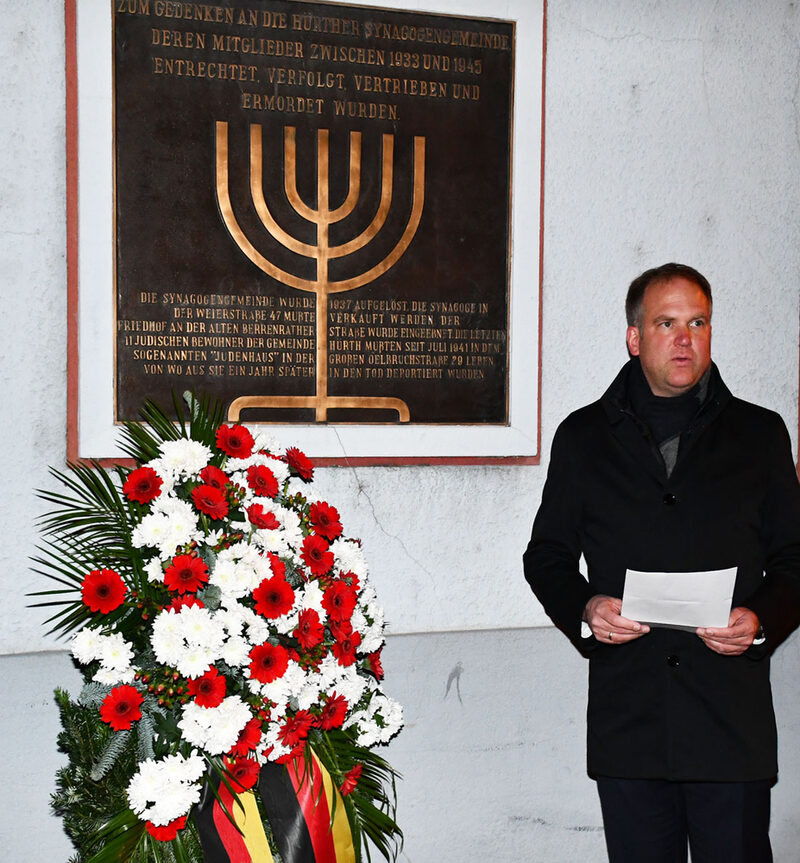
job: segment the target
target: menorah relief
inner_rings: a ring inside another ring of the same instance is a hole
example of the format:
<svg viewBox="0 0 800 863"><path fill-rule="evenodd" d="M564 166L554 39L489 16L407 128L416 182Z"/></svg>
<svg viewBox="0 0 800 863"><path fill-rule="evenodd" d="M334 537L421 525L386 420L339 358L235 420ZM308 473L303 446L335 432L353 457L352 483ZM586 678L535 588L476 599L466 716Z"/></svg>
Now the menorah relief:
<svg viewBox="0 0 800 863"><path fill-rule="evenodd" d="M314 225L316 237L314 244L302 242L279 225L271 212L264 192L262 130L260 125L250 126L250 195L261 224L275 241L287 249L315 262L315 279L306 279L285 271L262 254L245 235L234 213L229 191L228 123L216 122L216 191L222 218L231 236L243 253L263 272L288 287L316 294L316 378L314 395L304 396L258 395L242 396L233 400L228 410L228 419L235 422L245 408L314 409L316 422L326 422L329 409L344 408L394 410L400 423L410 420L409 406L401 399L388 397L328 396L328 295L352 290L369 284L392 268L408 249L418 228L424 204L425 170L425 137L414 137L412 199L411 213L399 240L381 261L355 276L337 281L329 279L329 261L350 255L368 245L383 228L392 205L394 172L394 135L382 135L381 194L377 209L370 223L361 233L344 243L329 245L330 226L344 219L355 209L361 194L361 133L351 130L349 138L349 186L344 202L331 209L330 197L329 130L321 129L317 131L316 203L312 206L301 198L297 186L296 130L293 126L284 128L284 191L289 204L300 217Z"/></svg>

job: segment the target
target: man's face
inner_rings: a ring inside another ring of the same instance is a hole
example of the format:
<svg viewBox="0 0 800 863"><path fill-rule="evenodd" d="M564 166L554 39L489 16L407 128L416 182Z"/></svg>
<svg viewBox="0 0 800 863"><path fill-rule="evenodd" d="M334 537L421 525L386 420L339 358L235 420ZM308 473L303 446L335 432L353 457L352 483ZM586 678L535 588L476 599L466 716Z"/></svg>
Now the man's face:
<svg viewBox="0 0 800 863"><path fill-rule="evenodd" d="M649 285L644 293L640 326L629 326L627 332L627 342L630 353L639 357L643 371L653 393L658 396L671 397L680 395L691 389L700 379L710 364L711 318L710 303L699 286L682 277L674 277L668 281Z"/></svg>

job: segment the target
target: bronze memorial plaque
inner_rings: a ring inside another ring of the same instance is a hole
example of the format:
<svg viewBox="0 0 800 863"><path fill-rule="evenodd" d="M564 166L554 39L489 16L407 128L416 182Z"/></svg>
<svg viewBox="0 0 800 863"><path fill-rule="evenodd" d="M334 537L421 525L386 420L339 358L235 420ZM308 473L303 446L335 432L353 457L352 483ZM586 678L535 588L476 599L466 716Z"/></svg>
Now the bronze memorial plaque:
<svg viewBox="0 0 800 863"><path fill-rule="evenodd" d="M116 421L134 419L144 397L169 403L171 391L196 387L225 401L230 419L288 424L317 423L505 424L508 420L510 183L514 38L513 22L323 3L252 0L242 5L150 0L114 0L114 118L116 277Z"/></svg>

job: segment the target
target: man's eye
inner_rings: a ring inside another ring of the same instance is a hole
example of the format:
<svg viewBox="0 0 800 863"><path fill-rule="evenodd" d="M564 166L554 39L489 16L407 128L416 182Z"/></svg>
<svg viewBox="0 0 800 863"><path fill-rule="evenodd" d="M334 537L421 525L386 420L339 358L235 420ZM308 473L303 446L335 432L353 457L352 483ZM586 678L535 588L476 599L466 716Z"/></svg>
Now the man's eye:
<svg viewBox="0 0 800 863"><path fill-rule="evenodd" d="M700 328L704 326L705 322L701 319L698 319L691 322L691 326L695 328Z"/></svg>
<svg viewBox="0 0 800 863"><path fill-rule="evenodd" d="M668 329L671 327L672 323L671 321L663 321L662 323L661 321L661 326L666 329Z"/></svg>

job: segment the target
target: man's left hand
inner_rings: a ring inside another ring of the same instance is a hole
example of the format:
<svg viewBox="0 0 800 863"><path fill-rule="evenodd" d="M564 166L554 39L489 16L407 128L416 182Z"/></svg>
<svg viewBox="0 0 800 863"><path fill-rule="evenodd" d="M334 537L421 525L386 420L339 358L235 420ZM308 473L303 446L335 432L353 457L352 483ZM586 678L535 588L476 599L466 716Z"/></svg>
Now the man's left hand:
<svg viewBox="0 0 800 863"><path fill-rule="evenodd" d="M759 620L756 614L746 607L736 607L731 610L728 625L724 628L697 628L696 633L711 650L723 655L739 655L743 653L751 646L760 626Z"/></svg>

